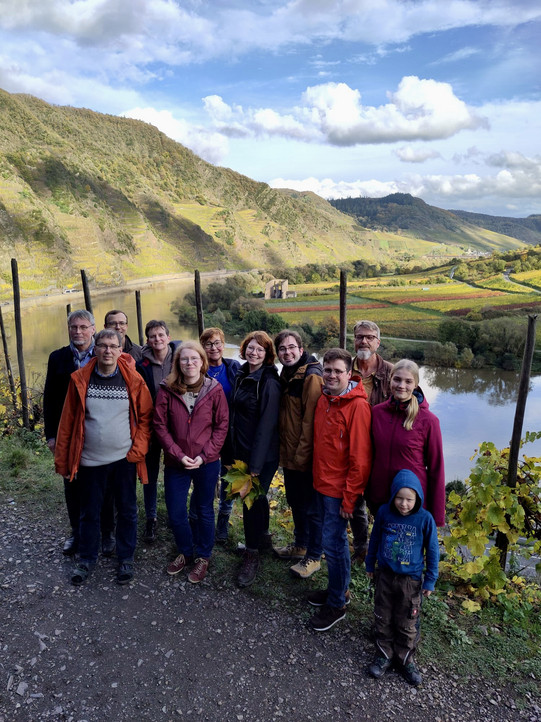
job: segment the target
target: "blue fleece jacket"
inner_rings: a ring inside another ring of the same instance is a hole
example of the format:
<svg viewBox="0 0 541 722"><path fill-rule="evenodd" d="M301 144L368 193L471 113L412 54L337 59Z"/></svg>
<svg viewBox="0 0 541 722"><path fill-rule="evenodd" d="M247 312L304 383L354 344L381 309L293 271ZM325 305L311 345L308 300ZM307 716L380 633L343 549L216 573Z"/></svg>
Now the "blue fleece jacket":
<svg viewBox="0 0 541 722"><path fill-rule="evenodd" d="M431 513L422 508L424 498L421 484L417 476L409 470L401 470L396 474L391 487L391 499L378 510L371 535L366 560L366 572L374 572L376 560L379 568L387 567L396 573L410 576L420 580L423 576L423 571L426 555L426 569L423 582L423 589L433 590L438 576L439 548L436 525ZM394 498L403 487L411 489L417 494L417 502L410 514L403 516L394 505Z"/></svg>

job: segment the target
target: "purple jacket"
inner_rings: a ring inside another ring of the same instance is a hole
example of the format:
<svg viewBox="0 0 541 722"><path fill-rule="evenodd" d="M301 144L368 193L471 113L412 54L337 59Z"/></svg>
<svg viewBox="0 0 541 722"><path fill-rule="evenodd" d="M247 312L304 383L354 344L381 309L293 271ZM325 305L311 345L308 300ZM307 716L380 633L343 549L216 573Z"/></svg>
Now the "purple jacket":
<svg viewBox="0 0 541 722"><path fill-rule="evenodd" d="M392 397L372 408L372 433L374 457L371 475L366 495L369 501L378 506L389 501L392 481L398 472L404 469L412 471L420 480L424 495L424 508L431 512L438 527L445 524L445 478L441 431L438 418L428 410L428 404L418 388L415 392L419 401L419 412L411 430L407 431L403 426L406 412Z"/></svg>
<svg viewBox="0 0 541 722"><path fill-rule="evenodd" d="M218 459L227 434L229 419L228 404L221 385L214 379L206 378L198 395L191 416L181 395L173 391L163 381L160 385L155 404L154 419L154 430L160 444L164 451L164 466L180 467L182 458L187 455L192 459L199 455L205 464Z"/></svg>

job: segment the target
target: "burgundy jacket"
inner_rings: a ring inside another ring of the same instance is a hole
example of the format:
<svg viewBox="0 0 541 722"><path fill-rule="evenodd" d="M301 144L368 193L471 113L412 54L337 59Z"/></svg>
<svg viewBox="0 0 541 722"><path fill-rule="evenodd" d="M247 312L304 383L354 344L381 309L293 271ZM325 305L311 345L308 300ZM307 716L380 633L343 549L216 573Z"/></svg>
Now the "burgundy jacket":
<svg viewBox="0 0 541 722"><path fill-rule="evenodd" d="M164 466L180 467L182 458L187 455L192 459L199 455L205 464L218 459L227 434L229 419L228 403L220 383L214 379L206 378L198 395L191 416L181 395L170 389L164 381L160 385L155 404L154 419L154 430L160 444L164 451Z"/></svg>
<svg viewBox="0 0 541 722"><path fill-rule="evenodd" d="M406 410L391 397L386 401L372 408L372 434L374 458L370 480L366 496L371 503L378 506L389 501L391 485L396 474L403 469L411 470L420 480L424 495L424 507L431 512L438 526L443 526L445 522L445 475L441 432L438 418L429 411L429 406L418 388L415 392L419 401L419 412L411 430L407 431L403 426Z"/></svg>

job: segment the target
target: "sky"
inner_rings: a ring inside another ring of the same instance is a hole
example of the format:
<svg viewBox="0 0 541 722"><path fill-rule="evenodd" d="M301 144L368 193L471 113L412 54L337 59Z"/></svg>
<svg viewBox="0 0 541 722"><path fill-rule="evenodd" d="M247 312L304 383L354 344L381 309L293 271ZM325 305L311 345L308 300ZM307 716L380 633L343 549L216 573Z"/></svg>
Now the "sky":
<svg viewBox="0 0 541 722"><path fill-rule="evenodd" d="M214 165L224 166L272 186L314 191L325 198L380 197L396 192L410 193L437 207L516 217L541 213L541 6L540 0L113 0L0 0L0 87L11 93L29 93L56 105L68 105L145 120Z"/></svg>

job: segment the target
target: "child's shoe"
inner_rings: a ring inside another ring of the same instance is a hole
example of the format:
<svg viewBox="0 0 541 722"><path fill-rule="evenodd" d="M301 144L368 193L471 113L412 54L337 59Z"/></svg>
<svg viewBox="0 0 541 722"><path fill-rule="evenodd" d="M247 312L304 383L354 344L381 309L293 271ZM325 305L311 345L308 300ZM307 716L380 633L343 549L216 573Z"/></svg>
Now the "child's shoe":
<svg viewBox="0 0 541 722"><path fill-rule="evenodd" d="M380 679L390 667L392 663L392 660L385 657L376 657L373 661L367 668L367 673L375 679Z"/></svg>
<svg viewBox="0 0 541 722"><path fill-rule="evenodd" d="M401 672L404 679L410 684L414 686L419 686L422 682L422 677L419 671L414 663L410 662L409 664L403 666Z"/></svg>

